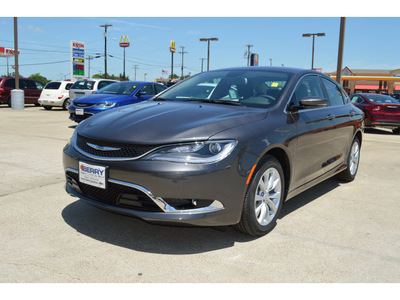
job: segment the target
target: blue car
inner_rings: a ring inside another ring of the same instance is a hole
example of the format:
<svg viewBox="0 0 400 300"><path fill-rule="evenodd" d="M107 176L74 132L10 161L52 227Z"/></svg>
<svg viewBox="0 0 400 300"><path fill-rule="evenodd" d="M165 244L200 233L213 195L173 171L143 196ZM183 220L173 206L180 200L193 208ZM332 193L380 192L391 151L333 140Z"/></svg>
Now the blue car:
<svg viewBox="0 0 400 300"><path fill-rule="evenodd" d="M157 83L147 82L129 81L127 82L118 82L110 84L92 94L76 98L69 107L70 119L78 123L95 114L117 107L137 103L151 98L155 95L166 89L166 86Z"/></svg>

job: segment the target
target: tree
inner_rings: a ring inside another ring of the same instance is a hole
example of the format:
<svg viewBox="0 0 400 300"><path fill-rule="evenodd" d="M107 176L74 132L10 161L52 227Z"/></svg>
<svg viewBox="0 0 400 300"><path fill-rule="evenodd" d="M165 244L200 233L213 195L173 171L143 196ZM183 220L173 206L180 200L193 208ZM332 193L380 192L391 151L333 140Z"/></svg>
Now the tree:
<svg viewBox="0 0 400 300"><path fill-rule="evenodd" d="M27 78L32 79L33 79L41 82L45 84L46 84L52 80L49 80L45 77L41 75L39 74L41 73L34 73L36 74L32 74Z"/></svg>

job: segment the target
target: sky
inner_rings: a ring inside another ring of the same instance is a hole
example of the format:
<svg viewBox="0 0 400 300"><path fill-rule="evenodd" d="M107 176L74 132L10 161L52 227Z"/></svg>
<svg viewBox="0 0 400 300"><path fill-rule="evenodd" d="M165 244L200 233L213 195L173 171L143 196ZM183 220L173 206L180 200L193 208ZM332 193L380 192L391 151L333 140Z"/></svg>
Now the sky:
<svg viewBox="0 0 400 300"><path fill-rule="evenodd" d="M113 55L107 59L107 73L117 75L123 72L123 48L118 46L122 34L129 37L130 47L126 48L126 74L131 80L135 79L135 64L137 80L146 80L151 81L162 76L167 77L171 71L171 53L169 49L171 39L176 42L176 52L174 56L174 73L180 76L182 64L182 46L184 52L183 75L193 75L201 71L202 58L207 59L207 42L199 42L200 38L218 37L218 41L211 42L210 59L210 70L228 67L247 66L246 45L252 45L251 52L259 54L259 65L311 68L312 38L303 38L301 34L323 32L327 36L315 38L314 67L326 72L336 71L340 23L340 16L346 16L346 25L343 64L351 69L400 69L399 40L400 16L393 15L400 7L396 2L389 2L365 11L359 10L357 5L349 7L348 2L338 1L334 3L344 6L346 10L336 8L331 15L325 9L303 10L308 3L318 5L319 1L290 1L272 5L256 0L248 7L244 1L204 1L200 2L176 1L165 6L166 2L156 1L143 3L131 2L120 3L116 0L111 8L93 12L85 7L93 7L91 1L84 6L73 0L70 7L62 12L30 9L29 2L20 9L2 10L0 17L0 47L14 48L13 16L18 16L18 35L20 74L26 77L37 72L50 80L70 79L70 40L85 42L86 55L104 54L104 29L100 25L109 24L107 38L107 54ZM104 56L90 61L90 74L104 73ZM0 75L7 74L7 59L0 56ZM14 58L9 58L9 72L13 71ZM38 1L46 5L55 1ZM207 63L205 59L202 65L205 71ZM168 71L168 75L162 75L162 70Z"/></svg>

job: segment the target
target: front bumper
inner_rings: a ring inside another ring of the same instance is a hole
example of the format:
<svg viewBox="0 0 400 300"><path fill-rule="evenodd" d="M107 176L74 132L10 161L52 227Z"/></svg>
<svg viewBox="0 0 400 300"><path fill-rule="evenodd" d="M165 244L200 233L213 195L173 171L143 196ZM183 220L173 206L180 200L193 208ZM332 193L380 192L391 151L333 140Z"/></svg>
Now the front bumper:
<svg viewBox="0 0 400 300"><path fill-rule="evenodd" d="M100 113L108 110L112 108L105 108L89 106L87 107L77 107L73 105L71 106L70 106L68 110L70 115L69 119L78 123L98 113ZM83 109L83 114L76 114L76 109Z"/></svg>
<svg viewBox="0 0 400 300"><path fill-rule="evenodd" d="M116 162L94 160L76 151L70 144L64 150L63 159L66 178L66 191L70 194L98 207L121 214L137 217L152 223L166 223L175 225L222 226L236 224L240 219L244 196L247 188L246 183L246 177L239 174L236 160L221 162L214 165L189 165L166 162L140 161L141 160ZM90 164L106 166L108 171L108 185L107 191L80 183L78 172L80 160Z"/></svg>

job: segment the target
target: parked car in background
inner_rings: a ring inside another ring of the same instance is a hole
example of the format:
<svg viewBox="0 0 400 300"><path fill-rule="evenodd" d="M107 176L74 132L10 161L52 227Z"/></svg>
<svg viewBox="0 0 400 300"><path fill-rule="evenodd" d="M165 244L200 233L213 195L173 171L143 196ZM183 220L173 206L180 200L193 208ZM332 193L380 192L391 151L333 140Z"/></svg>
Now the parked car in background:
<svg viewBox="0 0 400 300"><path fill-rule="evenodd" d="M400 94L392 94L389 96L391 96L397 100L400 101Z"/></svg>
<svg viewBox="0 0 400 300"><path fill-rule="evenodd" d="M69 96L71 100L73 100L78 97L91 94L104 87L111 83L118 82L117 80L105 79L99 79L95 78L97 79L88 79L78 80L74 83L69 92Z"/></svg>
<svg viewBox="0 0 400 300"><path fill-rule="evenodd" d="M391 129L396 134L400 134L400 103L394 98L388 95L377 94L369 93L359 93L350 95L351 101L355 106L359 108L364 112L365 116L365 127L379 127Z"/></svg>
<svg viewBox="0 0 400 300"><path fill-rule="evenodd" d="M183 225L214 226L235 225L236 229L250 235L257 236L264 235L274 228L285 201L328 178L335 175L342 181L352 181L356 176L360 160L363 114L361 110L353 106L341 86L327 76L317 71L269 67L249 67L218 70L198 74L166 90L150 100L135 104L110 110L92 117L77 126L71 139L64 149L63 161L66 178L66 189L68 193L100 208L127 215L138 217L150 222Z"/></svg>
<svg viewBox="0 0 400 300"><path fill-rule="evenodd" d="M42 91L39 99L38 100L39 104L45 108L43 109L49 110L53 107L62 107L65 111L69 106L71 102L69 95L69 91L71 87L74 83L70 81L53 81L46 84L46 85Z"/></svg>
<svg viewBox="0 0 400 300"><path fill-rule="evenodd" d="M113 108L136 103L146 100L163 91L166 87L161 84L149 82L127 81L123 82L117 82L110 84L98 91L92 94L80 97L74 100L69 108L70 119L76 122L79 122L93 115Z"/></svg>
<svg viewBox="0 0 400 300"><path fill-rule="evenodd" d="M36 80L25 78L19 78L19 88L24 90L24 104L34 104L35 106L39 106L38 100L40 96L41 92L45 85L41 82ZM11 90L15 89L15 78L0 78L0 104L8 104L11 108Z"/></svg>

